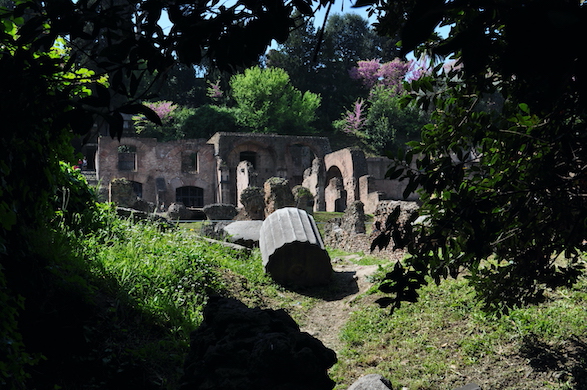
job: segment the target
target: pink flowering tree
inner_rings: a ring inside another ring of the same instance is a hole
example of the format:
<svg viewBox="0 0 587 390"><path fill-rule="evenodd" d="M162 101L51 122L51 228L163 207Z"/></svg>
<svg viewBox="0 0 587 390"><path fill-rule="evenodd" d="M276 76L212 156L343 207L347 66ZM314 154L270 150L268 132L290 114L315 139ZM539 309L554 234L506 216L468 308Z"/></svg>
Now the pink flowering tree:
<svg viewBox="0 0 587 390"><path fill-rule="evenodd" d="M224 96L224 94L220 86L220 79L219 79L214 83L208 80L207 96L213 100L213 101L217 101L221 100Z"/></svg>
<svg viewBox="0 0 587 390"><path fill-rule="evenodd" d="M159 101L155 102L147 102L143 104L152 109L159 117L164 125L168 124L172 120L173 116L172 115L174 111L178 108L178 105L170 101Z"/></svg>
<svg viewBox="0 0 587 390"><path fill-rule="evenodd" d="M365 61L358 61L357 66L352 68L349 72L350 78L362 81L363 85L370 89L377 87L394 88L399 95L403 92L402 85L404 81L411 81L419 78L424 72L423 61L403 61L399 59L394 59L393 61L382 63L377 59Z"/></svg>
<svg viewBox="0 0 587 390"><path fill-rule="evenodd" d="M340 124L342 131L348 134L356 134L361 131L366 120L365 115L365 101L360 98L354 103L352 110L348 110L345 114Z"/></svg>
<svg viewBox="0 0 587 390"><path fill-rule="evenodd" d="M402 61L398 59L384 63L375 59L367 61L359 61L356 66L349 71L350 78L361 81L363 85L369 89L369 94L367 100L359 99L353 104L352 108L344 113L341 119L333 123L335 129L356 137L358 142L362 144L364 148L380 155L387 150L404 147L406 142L418 138L422 126L427 123L427 115L414 107L405 107L402 103L402 97L404 93L403 83L416 80L426 72L425 61Z"/></svg>
<svg viewBox="0 0 587 390"><path fill-rule="evenodd" d="M135 131L137 136L144 137L156 138L161 141L165 141L184 138L186 134L186 123L194 113L194 109L180 106L170 101L158 101L154 102L145 102L144 105L152 109L161 119L162 125L159 126L148 120L143 115L138 115L133 117Z"/></svg>

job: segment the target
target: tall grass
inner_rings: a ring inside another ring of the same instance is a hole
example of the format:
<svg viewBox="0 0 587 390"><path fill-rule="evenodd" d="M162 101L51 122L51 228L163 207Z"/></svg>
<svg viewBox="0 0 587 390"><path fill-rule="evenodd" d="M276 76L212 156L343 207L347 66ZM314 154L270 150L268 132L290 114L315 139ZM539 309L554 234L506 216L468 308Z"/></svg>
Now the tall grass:
<svg viewBox="0 0 587 390"><path fill-rule="evenodd" d="M120 226L107 238L99 235L87 237L82 243L87 250L90 267L94 274L106 282L105 287L110 295L121 301L131 301L136 307L163 322L175 332L180 332L185 340L190 332L201 322L202 308L209 294L220 290L222 286L218 274L218 259L225 255L221 248L195 240L187 233L180 231L171 231L163 232L154 224L134 224L127 221L120 221Z"/></svg>
<svg viewBox="0 0 587 390"><path fill-rule="evenodd" d="M82 312L70 314L79 319L86 344L77 347L77 363L83 358L85 373L78 372L77 379L56 373L56 383L65 388L108 388L115 383L120 384L127 380L141 386L152 386L171 389L176 388L182 372L183 362L189 346L189 334L201 323L203 307L209 295L225 290L219 269L224 257L233 257L232 253L219 246L198 240L193 235L181 230L161 230L161 226L151 223L137 223L116 218L107 206L96 215L102 227L86 232L59 222L52 231L38 236L37 245L39 253L50 260L48 264L59 285L48 290L59 288L64 299L61 306L64 314L70 313L73 301Z"/></svg>

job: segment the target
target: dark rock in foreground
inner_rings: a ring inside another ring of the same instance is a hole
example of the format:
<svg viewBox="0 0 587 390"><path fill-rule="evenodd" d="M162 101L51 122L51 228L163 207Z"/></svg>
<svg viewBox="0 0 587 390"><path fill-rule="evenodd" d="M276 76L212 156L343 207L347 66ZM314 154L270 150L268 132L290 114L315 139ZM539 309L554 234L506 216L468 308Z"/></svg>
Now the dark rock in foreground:
<svg viewBox="0 0 587 390"><path fill-rule="evenodd" d="M212 297L204 310L204 320L200 327L191 334L190 351L185 363L185 373L179 390L202 390L206 389L241 390L331 390L335 383L327 376L327 371L336 361L335 353L309 334L300 332L298 325L284 310L251 309L235 299Z"/></svg>

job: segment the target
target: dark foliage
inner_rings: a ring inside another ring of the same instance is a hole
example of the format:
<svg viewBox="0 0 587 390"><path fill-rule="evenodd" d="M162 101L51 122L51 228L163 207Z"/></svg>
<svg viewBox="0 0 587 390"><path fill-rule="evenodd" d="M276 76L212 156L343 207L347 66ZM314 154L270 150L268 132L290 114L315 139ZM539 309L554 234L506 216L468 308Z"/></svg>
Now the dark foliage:
<svg viewBox="0 0 587 390"><path fill-rule="evenodd" d="M75 184L63 179L59 160L71 163L77 160L70 145L73 135L87 135L95 124L106 124L112 136L122 136L124 114L142 114L156 123L160 120L154 112L140 103L153 96L153 86L168 75L177 58L187 67L204 61L223 70L233 70L256 61L273 38L283 43L293 25L291 14L295 8L304 14L311 13L311 2L305 0L283 1L238 1L228 8L215 1L197 2L147 0L81 1L0 1L0 85L2 89L0 116L4 124L0 133L0 256L0 388L27 388L27 380L35 388L53 388L52 378L43 383L43 376L51 374L60 361L59 353L66 355L69 347L85 348L79 328L93 319L88 318L85 303L72 290L56 286L65 276L51 274L62 265L47 253L38 253L33 244L35 238L48 236L49 228L59 217L71 224L69 217L60 213L67 209L72 215L87 207L84 196L65 202ZM65 55L55 55L51 49L60 36L67 39ZM165 9L174 26L165 33L158 23ZM50 345L41 345L32 339L36 330L44 332ZM61 335L74 325L71 342L59 342ZM37 371L28 367L41 362L42 354L50 360L42 365L49 368ZM108 357L97 355L96 375L100 375L100 360ZM82 66L96 73L76 74ZM53 321L44 322L45 310L49 310ZM72 322L68 327L58 330L61 321ZM62 315L66 313L79 313L79 319ZM94 387L114 388L99 382ZM69 356L86 356L76 351ZM66 375L61 368L54 373Z"/></svg>
<svg viewBox="0 0 587 390"><path fill-rule="evenodd" d="M404 290L386 301L394 307L406 296L411 297L426 280L416 277L410 285L411 272L429 276L437 283L450 276L455 277L464 271L489 309L496 310L540 300L545 289L572 285L582 273L583 263L580 257L587 236L585 190L587 151L585 147L586 52L573 39L585 35L587 8L578 1L529 0L516 2L484 1L462 3L439 0L423 0L412 2L367 2L388 13L377 26L381 32L393 33L402 30L403 53L413 49L426 50L434 55L454 55L459 61L450 71L443 73L439 65L433 74L412 84L406 101L415 100L425 109L433 108L432 123L424 127L421 142L412 142L410 152L399 155L388 175L410 181L405 194L419 189L423 205L420 213L428 219L415 229L406 247L412 255L404 264L405 270L390 274L386 283L396 283ZM438 25L452 25L450 35L440 40L432 32ZM544 47L551 47L549 66L537 66L544 58ZM392 16L404 22L391 24Z"/></svg>

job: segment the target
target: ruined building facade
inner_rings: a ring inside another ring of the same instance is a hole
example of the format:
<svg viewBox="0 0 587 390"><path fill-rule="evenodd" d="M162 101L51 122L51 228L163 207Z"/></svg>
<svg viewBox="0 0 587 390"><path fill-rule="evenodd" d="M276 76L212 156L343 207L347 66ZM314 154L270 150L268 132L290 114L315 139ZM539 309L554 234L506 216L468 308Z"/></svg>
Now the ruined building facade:
<svg viewBox="0 0 587 390"><path fill-rule="evenodd" d="M262 187L264 182L271 177L281 177L287 179L291 186L302 185L310 190L314 196L314 211L344 211L347 205L359 199L365 204L365 213L373 213L380 199L401 199L404 183L383 179L390 161L383 157L367 158L360 150L346 149L332 152L327 138L321 137L244 133L217 133L209 139L197 139L162 142L147 138L123 138L119 141L108 137L99 137L95 163L97 177L105 195L113 179L126 178L132 182L134 191L138 197L159 206L179 202L189 207L199 208L212 203L226 203L239 205L240 193L249 186Z"/></svg>

